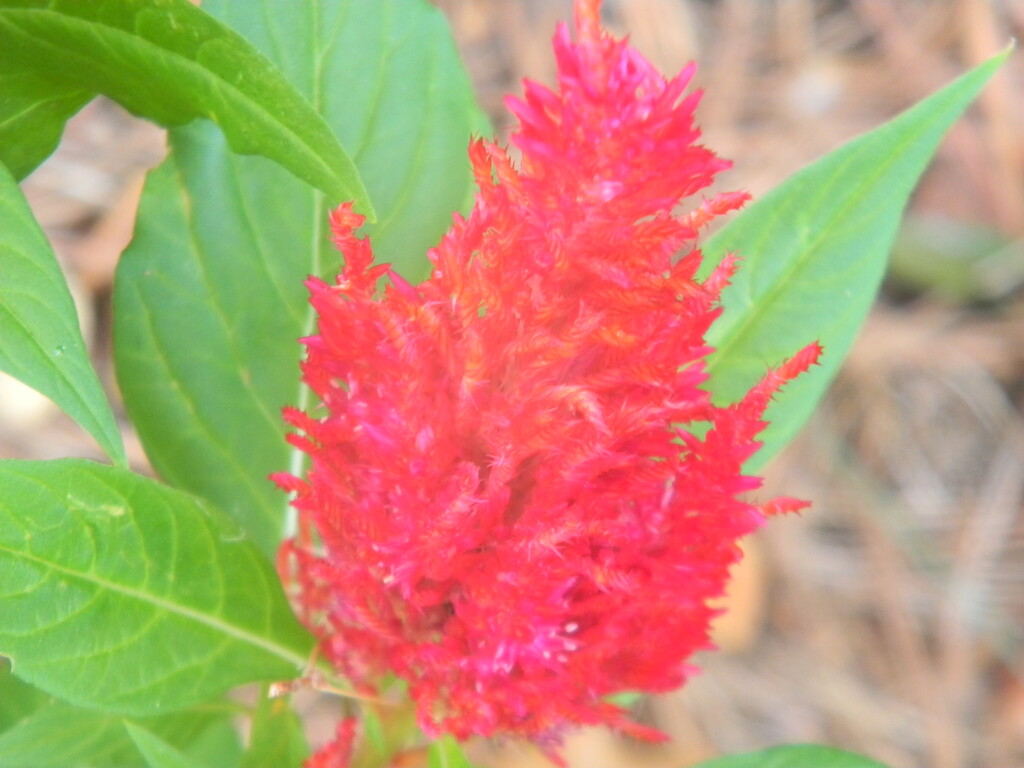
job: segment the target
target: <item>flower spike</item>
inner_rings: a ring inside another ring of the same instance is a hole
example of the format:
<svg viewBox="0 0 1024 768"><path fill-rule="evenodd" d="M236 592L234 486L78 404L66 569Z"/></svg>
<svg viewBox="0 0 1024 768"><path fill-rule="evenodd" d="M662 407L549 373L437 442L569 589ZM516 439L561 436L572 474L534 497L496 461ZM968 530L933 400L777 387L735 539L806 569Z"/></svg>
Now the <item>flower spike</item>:
<svg viewBox="0 0 1024 768"><path fill-rule="evenodd" d="M528 81L522 97L507 100L520 125L510 138L522 153L518 167L491 141L474 141L468 150L478 186L475 205L429 254L434 270L426 282L412 287L373 261L369 243L355 234L362 220L345 204L330 217L333 239L347 260L333 287L312 277L308 284L320 325L306 344L303 377L323 405L307 413L286 410L292 444L311 458L306 477L275 476L282 488L294 493L302 534L282 548L281 571L301 616L320 640L321 653L361 691L393 675L406 679L421 727L429 734L525 736L551 748L571 726L601 723L651 737L606 697L625 690L667 691L685 682L692 653L709 646L710 601L723 593L730 567L741 556L736 541L761 525L766 515L801 506L789 498L757 506L744 497L761 483L741 472L763 426L763 410L782 384L814 363L821 350L814 344L765 378L734 406L716 407L706 389L707 331L720 313L719 296L739 262L729 256L701 282L698 232L710 219L743 205L745 192L695 199L729 163L702 146L693 115L700 93L687 90L693 67L666 81L639 53L600 29L598 0L577 0L575 43L561 26L553 39L559 70L556 90ZM376 286L385 273L392 281L381 293Z"/></svg>

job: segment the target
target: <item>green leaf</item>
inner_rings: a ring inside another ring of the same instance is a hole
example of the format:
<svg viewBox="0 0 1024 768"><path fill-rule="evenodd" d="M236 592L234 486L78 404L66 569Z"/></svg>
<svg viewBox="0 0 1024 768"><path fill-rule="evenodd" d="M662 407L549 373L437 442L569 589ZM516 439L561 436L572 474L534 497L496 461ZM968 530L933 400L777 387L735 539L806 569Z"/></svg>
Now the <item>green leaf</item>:
<svg viewBox="0 0 1024 768"><path fill-rule="evenodd" d="M193 761L186 755L175 747L169 744L151 731L134 723L126 721L123 726L150 768L195 768Z"/></svg>
<svg viewBox="0 0 1024 768"><path fill-rule="evenodd" d="M279 408L300 403L298 338L312 331L304 279L310 274L330 275L340 262L326 238L327 208L320 196L259 159L232 156L214 131L195 126L171 132L172 156L147 180L134 241L119 265L115 289L115 353L118 376L126 404L153 464L167 481L213 501L241 521L267 553L273 552L280 538L285 498L265 477L290 465ZM242 4L210 1L203 6L233 25L269 54L320 110L350 148L378 206L380 222L369 228L378 258L395 263L412 279L425 275L426 253L450 225L452 212L466 201L472 184L466 152L470 130L480 124L471 89L441 14L422 0L369 0L324 4L269 0Z"/></svg>
<svg viewBox="0 0 1024 768"><path fill-rule="evenodd" d="M134 240L118 266L115 285L115 363L125 403L153 465L166 481L213 501L242 524L264 552L271 556L281 536L282 497L266 476L287 466L287 457L279 408L294 396L303 312L300 267L294 264L304 245L300 236L291 245L272 231L256 246L227 229L244 214L180 195L182 177L167 163L148 178ZM251 165L224 150L218 162L207 163L200 157L182 171L199 176L192 184L201 191L204 177L218 176L219 165ZM217 142L216 132L204 125L174 132L175 160L189 159L191 137ZM263 166L269 185L248 188L251 194L264 195L288 182L275 169Z"/></svg>
<svg viewBox="0 0 1024 768"><path fill-rule="evenodd" d="M94 2L75 0L0 0L0 71L17 74L27 73L47 78L57 93L70 87L107 95L135 114L168 126L181 125L199 117L210 118L222 129L236 152L265 155L327 194L335 202L353 199L372 220L373 210L356 169L322 118L266 58L242 37L186 0L105 0ZM33 165L21 146L15 168ZM40 142L35 163L45 157L46 142ZM0 123L10 118L10 113L0 112ZM52 99L53 91L42 94Z"/></svg>
<svg viewBox="0 0 1024 768"><path fill-rule="evenodd" d="M115 462L126 464L123 443L114 417L88 356L72 298L52 250L34 218L17 184L4 167L0 166L0 265L4 277L0 281L0 369L49 397L94 437L100 446Z"/></svg>
<svg viewBox="0 0 1024 768"><path fill-rule="evenodd" d="M241 759L239 768L264 768L269 765L278 768L299 768L309 753L301 721L291 707L288 697L271 698L264 696L260 701L253 718L250 745Z"/></svg>
<svg viewBox="0 0 1024 768"><path fill-rule="evenodd" d="M887 768L883 764L859 755L827 747L814 745L785 745L747 754L724 757L701 763L693 768Z"/></svg>
<svg viewBox="0 0 1024 768"><path fill-rule="evenodd" d="M217 720L198 736L181 747L192 758L195 765L204 768L238 768L243 751L238 733L233 722L229 719Z"/></svg>
<svg viewBox="0 0 1024 768"><path fill-rule="evenodd" d="M708 341L717 349L709 362L709 388L718 403L735 402L771 367L816 339L826 348L820 365L787 385L766 412L770 427L761 435L765 446L752 458L748 470L756 470L793 437L809 416L848 351L875 296L907 200L943 136L1009 54L1009 50L993 58L883 126L847 144L799 172L738 215L703 247L709 265L718 262L725 253L735 252L743 258L732 285L723 293L724 312L711 328Z"/></svg>
<svg viewBox="0 0 1024 768"><path fill-rule="evenodd" d="M52 699L0 736L0 764L7 768L120 768L142 765L142 757L125 730L127 722L120 716L79 709L60 701ZM167 744L187 744L203 738L212 728L229 722L227 708L221 708L219 712L193 710L144 720L145 728Z"/></svg>
<svg viewBox="0 0 1024 768"><path fill-rule="evenodd" d="M75 705L137 716L163 713L202 702L244 682L290 678L305 665L312 640L294 619L270 566L236 526L203 502L125 470L78 459L48 462L0 461L0 566L0 655L8 656L18 677Z"/></svg>
<svg viewBox="0 0 1024 768"><path fill-rule="evenodd" d="M81 109L93 96L91 91L69 83L55 83L42 75L27 71L0 71L0 159L17 179L22 179L56 148L67 120Z"/></svg>
<svg viewBox="0 0 1024 768"><path fill-rule="evenodd" d="M463 752L458 742L450 736L445 736L429 744L428 759L428 768L474 768Z"/></svg>
<svg viewBox="0 0 1024 768"><path fill-rule="evenodd" d="M140 760L138 752L128 740L124 732L121 717L78 709L53 699L48 704L37 711L0 736L0 764L8 768L68 768L72 766L88 766L92 768L109 768L138 764Z"/></svg>

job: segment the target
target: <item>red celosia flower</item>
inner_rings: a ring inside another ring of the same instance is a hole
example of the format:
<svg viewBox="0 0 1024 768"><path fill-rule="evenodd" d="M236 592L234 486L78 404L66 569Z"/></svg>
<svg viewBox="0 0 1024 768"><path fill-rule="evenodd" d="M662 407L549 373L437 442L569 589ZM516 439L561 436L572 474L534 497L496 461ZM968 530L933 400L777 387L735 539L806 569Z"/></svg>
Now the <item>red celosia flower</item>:
<svg viewBox="0 0 1024 768"><path fill-rule="evenodd" d="M523 154L518 170L498 146L478 140L469 150L479 190L473 209L431 253L433 275L415 288L372 260L370 245L354 235L362 220L346 204L332 215L333 235L347 262L334 287L310 278L311 301L319 316L319 334L308 339L303 374L323 406L310 414L288 409L286 419L302 433L289 439L312 460L307 479L276 476L282 487L295 492L303 533L283 548L283 572L302 615L339 671L364 688L391 672L407 680L423 728L431 734L520 734L539 740L555 738L569 724L604 723L639 732L605 697L624 690L665 691L683 683L690 654L708 646L709 599L721 596L741 538L759 526L766 513L803 506L785 498L757 508L741 498L761 481L742 475L742 465L757 448L763 410L778 387L814 362L820 348L809 346L729 407L716 407L705 389L706 332L719 313L718 298L735 265L730 258L698 281L697 228L710 218L741 206L746 194L723 194L680 215L673 210L730 165L702 146L692 116L700 94L686 91L693 67L667 82L627 43L609 38L598 26L598 0L576 0L577 43L560 27L554 41L559 70L557 92L527 82L524 98L508 100L521 125L511 139ZM383 274L391 280L381 296L376 285Z"/></svg>

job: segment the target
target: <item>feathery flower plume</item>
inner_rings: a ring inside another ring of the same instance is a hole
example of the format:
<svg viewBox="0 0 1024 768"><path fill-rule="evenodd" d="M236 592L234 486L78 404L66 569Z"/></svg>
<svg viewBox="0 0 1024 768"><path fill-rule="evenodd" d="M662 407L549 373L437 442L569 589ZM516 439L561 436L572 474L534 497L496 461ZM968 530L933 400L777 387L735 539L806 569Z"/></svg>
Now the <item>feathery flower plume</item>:
<svg viewBox="0 0 1024 768"><path fill-rule="evenodd" d="M523 98L506 102L520 122L511 140L523 154L518 169L495 143L474 141L469 152L479 190L473 207L429 254L434 272L415 288L373 259L370 244L355 234L363 219L344 204L331 217L333 236L346 261L335 285L308 280L319 331L307 340L303 376L323 404L309 413L286 409L293 445L310 456L307 478L275 475L280 486L295 493L301 533L281 549L281 569L299 612L338 671L366 691L391 673L405 679L422 728L429 734L519 734L550 745L571 725L603 723L642 736L653 736L606 699L617 691L667 691L685 682L690 654L709 645L710 599L721 596L741 538L761 525L766 514L804 506L788 498L756 506L743 498L761 482L742 473L743 463L755 452L765 406L781 385L813 364L821 349L813 344L766 377L733 406L717 407L705 389L706 332L720 312L717 302L737 263L730 256L699 281L698 227L746 202L746 193L723 194L698 204L688 201L730 164L700 145L692 114L701 94L687 90L694 66L667 81L625 41L610 38L599 26L599 0L576 0L576 42L562 25L553 39L559 74L556 91L527 81Z"/></svg>

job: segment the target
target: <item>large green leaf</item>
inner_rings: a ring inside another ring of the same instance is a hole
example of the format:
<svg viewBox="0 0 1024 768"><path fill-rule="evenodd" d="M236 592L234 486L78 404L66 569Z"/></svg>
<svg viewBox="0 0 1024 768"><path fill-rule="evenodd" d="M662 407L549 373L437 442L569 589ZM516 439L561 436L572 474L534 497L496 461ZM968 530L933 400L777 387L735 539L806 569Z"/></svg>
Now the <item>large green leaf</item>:
<svg viewBox="0 0 1024 768"><path fill-rule="evenodd" d="M962 113L1006 57L1008 51L989 60L887 124L847 144L799 172L738 215L703 247L709 264L717 263L725 253L736 252L743 258L732 285L723 293L724 312L711 328L708 341L717 348L710 361L709 389L720 404L738 400L767 370L815 339L826 347L821 365L790 383L766 412L771 426L763 433L764 447L750 462L754 471L791 439L810 415L850 347L875 296L907 200L947 129Z"/></svg>
<svg viewBox="0 0 1024 768"><path fill-rule="evenodd" d="M109 96L134 113L165 125L181 125L199 117L209 118L219 125L237 152L266 155L327 194L335 202L353 198L372 217L368 196L352 163L323 119L266 58L258 53L244 38L185 0L94 0L0 0L0 70L9 75L26 73L46 79L53 88L39 93L40 101L50 101L74 87ZM42 133L34 154L27 156L25 143L18 143L14 162L7 158L0 131L0 158L23 172L38 163L53 149L48 130ZM0 126L11 119L12 113L0 111ZM59 118L66 110L66 102L56 113ZM15 99L14 110L25 108ZM12 107L5 99L0 106Z"/></svg>
<svg viewBox="0 0 1024 768"><path fill-rule="evenodd" d="M92 435L107 454L118 463L126 463L123 445L117 425L100 383L91 365L80 329L75 306L53 252L35 220L17 184L4 167L0 165L0 290L0 369L51 398Z"/></svg>
<svg viewBox="0 0 1024 768"><path fill-rule="evenodd" d="M251 681L290 678L304 666L312 640L293 618L275 574L237 525L212 508L183 493L124 470L81 460L61 460L52 462L2 461L0 470L0 590L0 654L10 658L17 676L75 705L137 716L163 713L207 700L234 686Z"/></svg>
<svg viewBox="0 0 1024 768"><path fill-rule="evenodd" d="M886 768L883 764L852 753L818 745L785 745L757 752L720 758L702 763L693 768Z"/></svg>
<svg viewBox="0 0 1024 768"><path fill-rule="evenodd" d="M123 768L143 765L142 755L124 730L130 723L121 716L75 708L67 703L51 699L0 736L0 764L6 768ZM190 710L170 715L140 720L148 733L156 734L163 743L186 745L204 738L206 733L228 721L229 710L223 707L219 712Z"/></svg>
<svg viewBox="0 0 1024 768"><path fill-rule="evenodd" d="M167 481L213 500L242 522L265 551L272 551L280 539L284 497L265 479L268 473L288 469L289 457L279 413L281 406L301 403L298 363L301 352L297 339L312 330L303 281L308 274L330 274L340 261L325 237L327 209L319 195L262 160L231 155L216 132L196 126L171 132L171 157L147 181L134 241L119 265L115 291L115 357L124 399L153 464ZM203 7L226 20L267 53L323 114L349 148L378 206L379 222L368 229L379 257L394 262L412 279L425 274L425 252L440 238L471 189L466 148L471 130L481 125L472 92L441 14L421 0L363 0L325 4L262 0L240 3L209 0Z"/></svg>

